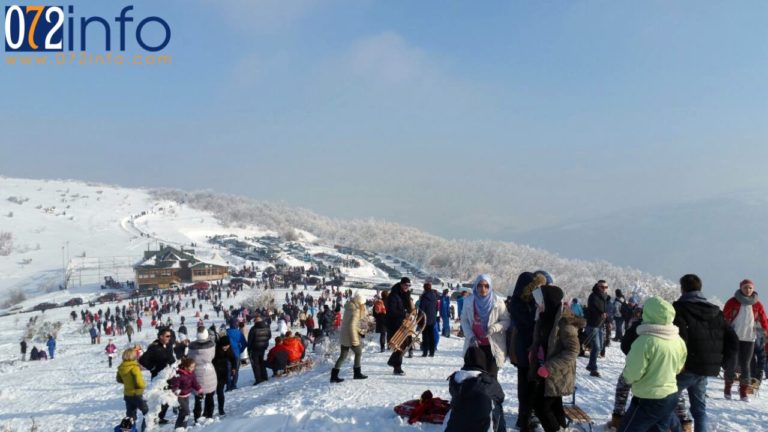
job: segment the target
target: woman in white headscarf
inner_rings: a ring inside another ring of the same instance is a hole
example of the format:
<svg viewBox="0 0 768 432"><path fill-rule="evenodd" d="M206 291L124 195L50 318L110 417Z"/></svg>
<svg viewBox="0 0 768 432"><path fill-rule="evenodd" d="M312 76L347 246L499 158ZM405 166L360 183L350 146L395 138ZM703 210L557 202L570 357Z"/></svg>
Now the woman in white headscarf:
<svg viewBox="0 0 768 432"><path fill-rule="evenodd" d="M511 321L503 299L494 293L490 276L481 273L473 283L472 296L468 297L465 301L461 316L461 327L465 337L463 353L471 346L479 346L485 353L488 364L486 369L493 377L497 377L498 369L503 366L505 358L506 331L510 325Z"/></svg>

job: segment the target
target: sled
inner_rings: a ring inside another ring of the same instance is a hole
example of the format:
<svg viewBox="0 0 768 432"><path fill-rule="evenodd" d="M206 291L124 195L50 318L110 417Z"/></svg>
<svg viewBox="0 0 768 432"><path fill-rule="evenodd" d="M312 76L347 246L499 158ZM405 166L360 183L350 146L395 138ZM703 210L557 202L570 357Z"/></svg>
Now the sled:
<svg viewBox="0 0 768 432"><path fill-rule="evenodd" d="M314 362L309 358L305 358L305 359L297 362L289 363L283 372L280 376L285 376L292 373L298 373L312 368Z"/></svg>
<svg viewBox="0 0 768 432"><path fill-rule="evenodd" d="M388 345L389 349L396 351L403 352L407 350L412 344L420 341L419 337L423 330L426 324L426 315L422 312L416 309L412 313L405 317L400 327L391 338Z"/></svg>
<svg viewBox="0 0 768 432"><path fill-rule="evenodd" d="M407 418L409 425L418 422L437 424L442 424L450 408L450 404L448 401L438 398L432 396L431 392L427 391L422 394L421 399L410 400L394 407L395 413L404 418Z"/></svg>
<svg viewBox="0 0 768 432"><path fill-rule="evenodd" d="M589 431L592 432L593 428L594 422L589 415L576 405L576 393L577 387L575 387L573 393L571 403L564 403L563 406L564 411L567 422L567 427L573 424L581 430L586 430L583 425L587 426Z"/></svg>

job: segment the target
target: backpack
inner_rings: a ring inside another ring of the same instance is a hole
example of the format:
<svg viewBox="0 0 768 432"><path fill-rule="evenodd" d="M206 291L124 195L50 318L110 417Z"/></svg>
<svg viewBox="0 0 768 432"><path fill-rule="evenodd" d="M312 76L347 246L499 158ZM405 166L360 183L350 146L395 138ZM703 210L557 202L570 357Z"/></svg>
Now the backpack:
<svg viewBox="0 0 768 432"><path fill-rule="evenodd" d="M631 319L633 313L633 309L627 302L623 302L620 311L622 318L628 321Z"/></svg>
<svg viewBox="0 0 768 432"><path fill-rule="evenodd" d="M386 308L383 301L380 300L375 302L374 307L374 313L379 314L381 315L386 314Z"/></svg>

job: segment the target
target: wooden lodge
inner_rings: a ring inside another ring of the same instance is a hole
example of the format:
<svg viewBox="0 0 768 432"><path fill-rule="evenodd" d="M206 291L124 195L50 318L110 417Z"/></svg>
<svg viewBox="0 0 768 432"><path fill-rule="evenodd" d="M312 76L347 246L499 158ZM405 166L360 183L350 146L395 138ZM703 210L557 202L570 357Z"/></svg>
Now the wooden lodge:
<svg viewBox="0 0 768 432"><path fill-rule="evenodd" d="M229 265L223 262L207 262L195 257L194 250L182 248L178 249L171 246L160 244L159 250L153 251L145 251L142 261L134 266L138 288L168 288L173 284L190 283L200 281L211 281L223 279L229 275Z"/></svg>

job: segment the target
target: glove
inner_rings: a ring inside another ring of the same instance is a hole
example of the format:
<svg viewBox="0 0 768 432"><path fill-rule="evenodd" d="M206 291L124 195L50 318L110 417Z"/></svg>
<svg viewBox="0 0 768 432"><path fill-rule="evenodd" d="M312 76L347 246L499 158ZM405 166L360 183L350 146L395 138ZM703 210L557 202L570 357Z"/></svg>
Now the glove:
<svg viewBox="0 0 768 432"><path fill-rule="evenodd" d="M545 379L549 377L549 373L548 369L544 366L543 365L538 368L537 373L538 376Z"/></svg>

